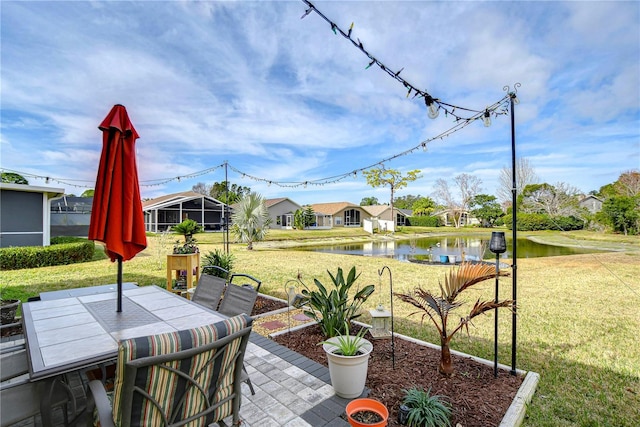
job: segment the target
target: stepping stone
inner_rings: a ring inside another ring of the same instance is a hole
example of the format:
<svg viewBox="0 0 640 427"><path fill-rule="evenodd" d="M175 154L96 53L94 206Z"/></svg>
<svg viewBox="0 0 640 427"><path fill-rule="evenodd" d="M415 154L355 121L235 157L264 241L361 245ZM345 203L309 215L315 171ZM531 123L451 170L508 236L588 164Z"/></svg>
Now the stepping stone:
<svg viewBox="0 0 640 427"><path fill-rule="evenodd" d="M266 322L261 324L262 327L269 330L276 330L282 328L287 327L287 325L281 321L275 320L273 321Z"/></svg>
<svg viewBox="0 0 640 427"><path fill-rule="evenodd" d="M310 318L303 313L300 313L293 316L293 319L297 321L306 321L311 320Z"/></svg>

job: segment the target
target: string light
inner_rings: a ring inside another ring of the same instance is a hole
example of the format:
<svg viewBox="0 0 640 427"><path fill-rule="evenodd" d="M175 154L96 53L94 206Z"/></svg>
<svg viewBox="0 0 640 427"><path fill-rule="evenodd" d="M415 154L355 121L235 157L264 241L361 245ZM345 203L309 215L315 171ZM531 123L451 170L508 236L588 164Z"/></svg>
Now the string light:
<svg viewBox="0 0 640 427"><path fill-rule="evenodd" d="M486 127L490 127L491 123L491 119L489 110L486 110L484 113L483 118L484 126Z"/></svg>
<svg viewBox="0 0 640 427"><path fill-rule="evenodd" d="M434 119L438 117L439 113L439 108L435 103L433 98L429 95L428 94L425 98L425 102L427 106L428 110L428 117L432 119Z"/></svg>
<svg viewBox="0 0 640 427"><path fill-rule="evenodd" d="M304 16L308 15L312 11L329 23L333 32L337 35L338 33L348 40L357 48L368 57L371 61L364 69L368 69L375 64L383 71L396 80L403 84L408 90L407 98L411 91L415 92L414 98L417 96L423 97L429 107L429 98L433 107L429 111L429 117L433 118L437 117L439 113L439 109L444 109L446 118L450 115L454 117L456 121L467 120L474 120L483 119L482 110L477 110L454 105L443 101L439 98L435 98L425 91L421 90L401 77L400 74L403 68L396 72L380 61L365 49L360 39L356 38L357 42L351 38L353 23L347 32L343 31L339 26L332 21L315 7L315 5L308 0L302 0L308 7ZM460 110L462 113L455 112Z"/></svg>

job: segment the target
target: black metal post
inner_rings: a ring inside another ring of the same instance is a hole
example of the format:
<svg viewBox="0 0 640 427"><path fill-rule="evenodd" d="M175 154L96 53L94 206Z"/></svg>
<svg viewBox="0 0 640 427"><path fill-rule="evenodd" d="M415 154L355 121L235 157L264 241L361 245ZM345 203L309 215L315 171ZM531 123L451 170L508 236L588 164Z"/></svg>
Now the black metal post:
<svg viewBox="0 0 640 427"><path fill-rule="evenodd" d="M494 377L497 378L498 374L498 309L496 306L495 310L494 329ZM495 302L497 306L499 298L499 260L500 254L496 252L496 267L495 290Z"/></svg>
<svg viewBox="0 0 640 427"><path fill-rule="evenodd" d="M226 236L225 247L225 253L228 255L230 251L229 244L229 193L228 170L228 163L229 162L225 161L225 188L226 192L225 213L226 211L224 224Z"/></svg>
<svg viewBox="0 0 640 427"><path fill-rule="evenodd" d="M117 308L116 313L122 313L122 291L123 273L122 256L118 256L117 261Z"/></svg>
<svg viewBox="0 0 640 427"><path fill-rule="evenodd" d="M517 88L521 85L517 82L514 86L514 91L509 93L510 99L511 133L512 169L512 254L513 258L512 271L512 298L513 302L512 319L512 364L510 373L515 376L516 372L517 323L517 229L517 193L516 170L516 145L515 122L515 110L514 112Z"/></svg>

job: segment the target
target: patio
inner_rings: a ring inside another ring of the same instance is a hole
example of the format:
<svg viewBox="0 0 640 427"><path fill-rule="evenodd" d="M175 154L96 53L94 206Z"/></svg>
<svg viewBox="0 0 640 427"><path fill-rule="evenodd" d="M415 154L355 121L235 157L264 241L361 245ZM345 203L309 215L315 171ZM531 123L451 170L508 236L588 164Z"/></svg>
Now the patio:
<svg viewBox="0 0 640 427"><path fill-rule="evenodd" d="M348 400L334 395L330 382L328 368L286 348L265 337L253 332L245 355L245 365L250 376L256 393L252 396L247 385L243 383L243 400L240 412L244 427L267 427L282 426L288 427L309 426L346 427L350 426L341 416ZM79 372L68 376L80 408L84 407L86 378ZM41 427L40 417L35 417L16 424L10 427ZM64 425L60 411L55 411L55 427ZM77 421L76 425L85 425L85 413Z"/></svg>

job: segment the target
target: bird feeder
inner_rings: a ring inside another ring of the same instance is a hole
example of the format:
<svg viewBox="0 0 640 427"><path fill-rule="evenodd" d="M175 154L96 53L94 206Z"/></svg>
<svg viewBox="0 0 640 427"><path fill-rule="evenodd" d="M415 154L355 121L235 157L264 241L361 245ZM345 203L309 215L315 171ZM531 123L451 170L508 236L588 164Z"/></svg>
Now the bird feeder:
<svg viewBox="0 0 640 427"><path fill-rule="evenodd" d="M390 338L392 335L390 330L391 326L391 320L392 316L390 312L384 309L381 303L376 309L369 310L371 317L372 326L369 331L372 337L376 339Z"/></svg>

